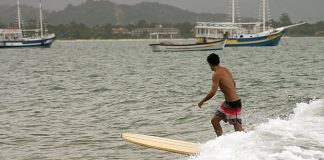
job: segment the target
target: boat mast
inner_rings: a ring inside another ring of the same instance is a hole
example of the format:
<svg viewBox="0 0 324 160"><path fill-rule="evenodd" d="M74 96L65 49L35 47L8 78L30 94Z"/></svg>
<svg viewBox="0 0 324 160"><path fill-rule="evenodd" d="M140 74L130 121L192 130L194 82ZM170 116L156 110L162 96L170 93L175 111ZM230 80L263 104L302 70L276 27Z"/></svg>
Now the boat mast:
<svg viewBox="0 0 324 160"><path fill-rule="evenodd" d="M232 0L232 26L235 26L235 0ZM230 32L231 36L232 35L234 34L234 30L231 29Z"/></svg>
<svg viewBox="0 0 324 160"><path fill-rule="evenodd" d="M263 32L265 32L265 28L266 14L266 5L265 0L263 0Z"/></svg>
<svg viewBox="0 0 324 160"><path fill-rule="evenodd" d="M20 5L20 0L18 0L17 3L17 14L18 24L18 28L20 31L22 27L21 26L21 18Z"/></svg>
<svg viewBox="0 0 324 160"><path fill-rule="evenodd" d="M39 7L40 17L40 28L41 32L41 36L42 38L44 34L43 31L43 21L42 8L41 0L40 1Z"/></svg>
<svg viewBox="0 0 324 160"><path fill-rule="evenodd" d="M234 26L235 20L235 0L232 0L232 23Z"/></svg>

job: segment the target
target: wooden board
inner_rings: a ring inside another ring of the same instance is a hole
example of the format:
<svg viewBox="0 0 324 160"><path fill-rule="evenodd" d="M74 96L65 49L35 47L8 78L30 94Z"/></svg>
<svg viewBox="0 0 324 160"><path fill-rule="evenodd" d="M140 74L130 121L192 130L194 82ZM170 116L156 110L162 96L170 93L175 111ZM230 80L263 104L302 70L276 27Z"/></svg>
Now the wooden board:
<svg viewBox="0 0 324 160"><path fill-rule="evenodd" d="M187 142L183 141L176 140L164 138L154 136L150 136L138 134L126 133L122 133L121 136L123 139L129 142L144 146L146 147L153 148L170 152L182 154L187 155L194 155L198 153L199 151L199 145L196 143Z"/></svg>

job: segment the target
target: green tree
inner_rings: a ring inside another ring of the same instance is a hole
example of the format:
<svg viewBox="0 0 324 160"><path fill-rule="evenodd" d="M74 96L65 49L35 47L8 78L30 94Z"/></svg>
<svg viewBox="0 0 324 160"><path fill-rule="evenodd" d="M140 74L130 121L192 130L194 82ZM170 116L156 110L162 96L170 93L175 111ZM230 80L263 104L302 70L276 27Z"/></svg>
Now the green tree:
<svg viewBox="0 0 324 160"><path fill-rule="evenodd" d="M27 29L35 29L39 28L39 24L38 20L33 19L29 19L27 22L26 26L24 27Z"/></svg>
<svg viewBox="0 0 324 160"><path fill-rule="evenodd" d="M181 36L185 38L189 38L194 36L193 34L194 24L192 24L188 22L183 22L185 23L178 23L174 25L174 27L179 29L181 33L180 34Z"/></svg>
<svg viewBox="0 0 324 160"><path fill-rule="evenodd" d="M85 39L92 38L91 36L89 27L88 27L85 25L86 24L73 22L71 23L66 27L68 27L67 31L68 31L67 33L72 37L78 39Z"/></svg>
<svg viewBox="0 0 324 160"><path fill-rule="evenodd" d="M277 28L282 26L283 25L279 22L272 19L268 21L267 24L268 25L269 25L274 28Z"/></svg>
<svg viewBox="0 0 324 160"><path fill-rule="evenodd" d="M146 28L151 26L144 20L141 20L137 22L139 23L136 24L136 28Z"/></svg>
<svg viewBox="0 0 324 160"><path fill-rule="evenodd" d="M6 28L6 25L0 22L0 28Z"/></svg>
<svg viewBox="0 0 324 160"><path fill-rule="evenodd" d="M288 13L282 13L279 19L282 26L285 26L293 24L292 23L289 16L288 17Z"/></svg>
<svg viewBox="0 0 324 160"><path fill-rule="evenodd" d="M104 36L102 37L107 38L111 38L112 36L112 25L110 24L106 24L101 27L103 32L103 34Z"/></svg>

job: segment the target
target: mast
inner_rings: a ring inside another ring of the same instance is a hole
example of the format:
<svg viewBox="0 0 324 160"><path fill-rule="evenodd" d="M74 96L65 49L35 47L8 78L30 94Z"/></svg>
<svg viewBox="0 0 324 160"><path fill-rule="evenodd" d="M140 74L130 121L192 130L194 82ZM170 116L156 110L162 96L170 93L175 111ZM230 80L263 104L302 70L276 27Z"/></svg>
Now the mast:
<svg viewBox="0 0 324 160"><path fill-rule="evenodd" d="M41 36L42 38L44 34L43 31L43 21L42 8L41 0L40 1L39 7L40 19L40 28L41 32Z"/></svg>
<svg viewBox="0 0 324 160"><path fill-rule="evenodd" d="M234 26L235 20L235 0L232 0L232 22Z"/></svg>
<svg viewBox="0 0 324 160"><path fill-rule="evenodd" d="M266 14L266 5L265 0L263 0L263 10L262 8L263 12L263 32L265 32L265 28Z"/></svg>
<svg viewBox="0 0 324 160"><path fill-rule="evenodd" d="M20 0L18 0L17 3L17 14L18 24L18 28L20 31L22 27L21 26L21 18L20 5Z"/></svg>

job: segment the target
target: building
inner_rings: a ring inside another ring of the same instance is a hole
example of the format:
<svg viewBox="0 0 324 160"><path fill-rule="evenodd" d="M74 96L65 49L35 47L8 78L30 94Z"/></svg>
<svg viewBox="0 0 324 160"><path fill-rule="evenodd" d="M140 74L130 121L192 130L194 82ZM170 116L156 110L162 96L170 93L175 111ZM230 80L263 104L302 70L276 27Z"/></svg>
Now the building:
<svg viewBox="0 0 324 160"><path fill-rule="evenodd" d="M176 36L180 34L180 30L176 28L166 28L158 27L156 28L140 28L134 29L131 33L133 38L134 37L150 37L150 39L152 35L160 34L161 35L169 35Z"/></svg>
<svg viewBox="0 0 324 160"><path fill-rule="evenodd" d="M319 31L315 32L315 34L313 35L318 36L324 36L324 29L323 31Z"/></svg>
<svg viewBox="0 0 324 160"><path fill-rule="evenodd" d="M127 29L122 27L118 27L116 28L112 28L112 34L131 34L131 32Z"/></svg>

